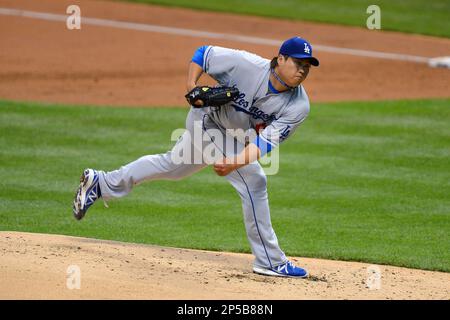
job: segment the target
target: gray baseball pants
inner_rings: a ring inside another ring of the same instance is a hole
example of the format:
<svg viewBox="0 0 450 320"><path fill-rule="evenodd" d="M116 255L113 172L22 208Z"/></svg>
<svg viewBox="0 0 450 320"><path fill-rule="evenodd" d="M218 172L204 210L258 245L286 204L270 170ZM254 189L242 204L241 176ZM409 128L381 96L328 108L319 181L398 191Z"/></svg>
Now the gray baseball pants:
<svg viewBox="0 0 450 320"><path fill-rule="evenodd" d="M102 196L105 200L122 197L130 193L134 185L153 180L178 180L193 174L209 165L203 161L199 163L179 163L173 159L173 154L182 154L181 150L191 149L191 158L196 153L201 152L200 148L214 147L218 155L235 153L236 150L224 150L209 139L209 141L191 141L194 130L201 130L218 129L217 125L207 116L204 108L191 108L186 120L186 131L171 150L163 154L150 155L144 156L114 171L109 172L99 171L99 180ZM252 252L255 257L254 266L269 268L284 264L287 260L284 252L280 249L276 235L272 227L268 202L267 183L267 178L260 164L256 161L230 173L226 178L237 191L242 201L245 225L247 236ZM238 151L244 148L244 144L238 144Z"/></svg>

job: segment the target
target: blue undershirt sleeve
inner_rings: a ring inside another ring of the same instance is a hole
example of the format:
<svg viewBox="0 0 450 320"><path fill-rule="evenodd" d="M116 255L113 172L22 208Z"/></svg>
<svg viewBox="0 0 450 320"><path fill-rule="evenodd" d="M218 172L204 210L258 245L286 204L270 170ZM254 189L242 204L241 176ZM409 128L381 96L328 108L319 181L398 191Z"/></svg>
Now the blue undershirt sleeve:
<svg viewBox="0 0 450 320"><path fill-rule="evenodd" d="M205 45L198 48L195 52L191 60L193 62L197 64L203 69L204 59L204 54L208 46Z"/></svg>
<svg viewBox="0 0 450 320"><path fill-rule="evenodd" d="M272 145L264 139L262 138L258 135L254 141L253 142L260 150L260 156L261 158L272 150Z"/></svg>

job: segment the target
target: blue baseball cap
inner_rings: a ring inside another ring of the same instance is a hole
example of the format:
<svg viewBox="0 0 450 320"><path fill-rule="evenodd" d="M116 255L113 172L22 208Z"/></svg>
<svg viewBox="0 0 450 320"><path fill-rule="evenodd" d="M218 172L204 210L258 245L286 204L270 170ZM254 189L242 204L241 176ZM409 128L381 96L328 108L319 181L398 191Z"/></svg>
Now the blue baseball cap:
<svg viewBox="0 0 450 320"><path fill-rule="evenodd" d="M286 55L291 57L310 60L311 64L314 66L319 66L319 60L312 56L312 48L310 44L306 40L299 37L294 37L287 40L282 44L280 48L279 53L280 54Z"/></svg>

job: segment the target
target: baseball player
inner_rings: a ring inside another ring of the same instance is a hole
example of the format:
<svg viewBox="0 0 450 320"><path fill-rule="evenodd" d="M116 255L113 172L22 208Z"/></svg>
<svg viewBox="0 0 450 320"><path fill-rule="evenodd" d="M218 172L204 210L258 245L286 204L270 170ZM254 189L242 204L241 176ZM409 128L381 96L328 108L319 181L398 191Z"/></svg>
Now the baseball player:
<svg viewBox="0 0 450 320"><path fill-rule="evenodd" d="M304 278L308 276L308 272L289 261L281 249L271 224L267 188L267 178L261 166L257 160L269 152L290 136L309 114L309 99L301 83L307 78L311 66L319 66L319 61L312 54L312 47L306 40L299 37L294 37L285 41L280 47L278 56L270 60L248 52L215 46L201 46L194 54L189 66L186 97L190 103L191 107L186 120L186 130L171 150L163 154L144 156L114 171L108 172L86 169L81 176L80 183L73 204L73 213L76 219L82 219L91 205L100 197L105 200L122 197L128 194L134 185L147 181L163 179L176 180L189 176L211 164L215 172L220 176L224 176L237 191L241 199L247 236L254 256L253 271L263 275ZM217 131L226 139L230 129L257 130L258 134L252 141L242 141L239 136L232 137L236 145L232 148L226 148L217 141ZM217 151L216 158L212 161L182 161L176 161L174 155L186 154L190 160L210 146ZM204 71L218 82L218 90L225 87L225 91L215 92L215 88L197 86L197 82ZM214 94L227 96L231 100L216 103ZM194 136L197 130L202 131L209 139Z"/></svg>

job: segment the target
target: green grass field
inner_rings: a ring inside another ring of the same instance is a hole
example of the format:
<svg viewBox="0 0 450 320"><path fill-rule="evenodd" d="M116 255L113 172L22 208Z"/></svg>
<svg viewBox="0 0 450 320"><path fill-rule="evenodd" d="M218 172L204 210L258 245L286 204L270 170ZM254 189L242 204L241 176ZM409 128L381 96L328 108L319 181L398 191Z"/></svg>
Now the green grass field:
<svg viewBox="0 0 450 320"><path fill-rule="evenodd" d="M435 0L431 1L423 0L380 0L376 1L368 0L319 0L311 1L289 0L216 0L212 1L198 0L127 0L129 1L191 8L199 10L206 10L271 17L295 20L299 20L341 24L366 28L366 21L369 16L366 12L368 6L374 4L379 6L381 10L381 29L446 37L450 37L450 21L449 17L450 7L450 0Z"/></svg>
<svg viewBox="0 0 450 320"><path fill-rule="evenodd" d="M273 224L282 247L289 255L370 262L450 272L450 100L314 104L309 118L281 148L280 172L268 179ZM183 127L187 108L170 109L73 107L2 101L0 105L0 159L1 163L0 212L0 229L72 235L168 246L242 252L250 252L244 229L240 200L233 188L209 168L183 181L155 181L138 186L128 197L110 202L110 209L104 208L101 201L92 207L84 220L78 222L72 216L71 205L81 172L85 167L112 170L143 155L164 152L174 143L169 140L172 129Z"/></svg>

